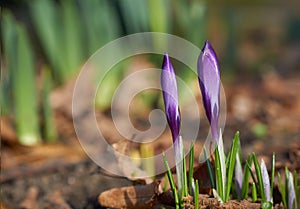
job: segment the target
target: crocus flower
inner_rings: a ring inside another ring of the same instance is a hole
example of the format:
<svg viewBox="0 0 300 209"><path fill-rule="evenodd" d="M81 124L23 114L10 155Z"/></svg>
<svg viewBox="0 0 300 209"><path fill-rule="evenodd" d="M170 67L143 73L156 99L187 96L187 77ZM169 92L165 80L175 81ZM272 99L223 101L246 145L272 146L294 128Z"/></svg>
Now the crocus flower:
<svg viewBox="0 0 300 209"><path fill-rule="evenodd" d="M175 143L179 139L180 124L180 113L178 101L177 85L176 81L176 77L171 62L170 62L168 54L166 54L165 53L162 67L161 82L161 86L162 86L165 109L167 119L172 135L174 145Z"/></svg>
<svg viewBox="0 0 300 209"><path fill-rule="evenodd" d="M268 172L264 161L262 158L261 163L261 171L263 183L264 192L265 192L266 199L269 203L271 200L271 195L270 186L270 182Z"/></svg>
<svg viewBox="0 0 300 209"><path fill-rule="evenodd" d="M242 193L243 176L243 172L240 160L239 154L237 152L236 156L235 171L235 185L237 194L239 199L241 199Z"/></svg>
<svg viewBox="0 0 300 209"><path fill-rule="evenodd" d="M184 186L184 172L183 174L184 169L182 161L184 157L183 152L183 148L181 136L179 135L180 131L180 113L178 101L177 85L175 73L169 58L168 54L165 53L162 67L161 82L161 86L162 86L165 109L167 119L172 135L173 142L174 146L175 161L176 165L176 170L178 186L178 190L180 195Z"/></svg>
<svg viewBox="0 0 300 209"><path fill-rule="evenodd" d="M295 190L293 175L290 171L285 171L287 172L286 176L287 174L287 186L286 184L288 193L287 201L288 203L288 209L293 209L293 207L294 205L296 209L297 207L298 209L297 204Z"/></svg>
<svg viewBox="0 0 300 209"><path fill-rule="evenodd" d="M198 72L198 78L202 94L202 98L206 115L210 123L213 138L217 143L219 139L218 123L220 104L220 72L219 68L216 54L210 43L207 40L198 58L198 64L197 68Z"/></svg>

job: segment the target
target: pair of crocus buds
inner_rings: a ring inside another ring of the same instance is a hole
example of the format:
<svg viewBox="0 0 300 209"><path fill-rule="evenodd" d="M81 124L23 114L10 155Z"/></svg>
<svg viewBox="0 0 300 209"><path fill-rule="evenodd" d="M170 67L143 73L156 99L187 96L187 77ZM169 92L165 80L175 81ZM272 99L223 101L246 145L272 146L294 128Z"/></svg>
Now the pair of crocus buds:
<svg viewBox="0 0 300 209"><path fill-rule="evenodd" d="M218 143L219 137L219 133L218 123L220 104L220 72L219 68L216 54L210 43L207 40L198 58L198 66L197 64L198 77L200 88L202 94L202 98L205 111L210 124L212 135L214 142ZM165 107L166 116L172 135L174 146L175 156L178 149L180 133L180 111L179 109L176 76L168 55L169 54L165 54L162 67L161 82Z"/></svg>

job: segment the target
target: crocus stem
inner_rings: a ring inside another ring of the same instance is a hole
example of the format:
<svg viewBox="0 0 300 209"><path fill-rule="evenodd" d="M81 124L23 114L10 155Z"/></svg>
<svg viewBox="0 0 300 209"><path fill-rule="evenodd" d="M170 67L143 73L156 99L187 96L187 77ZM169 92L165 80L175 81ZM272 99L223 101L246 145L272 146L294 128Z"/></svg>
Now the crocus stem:
<svg viewBox="0 0 300 209"><path fill-rule="evenodd" d="M219 189L222 189L222 194L224 195L220 197L224 200L225 194L226 177L226 167L225 160L226 162L225 156L223 142L221 131L220 132L219 137L218 148L218 152L220 159L220 170L221 168L220 172L221 172L222 183L221 186L223 187Z"/></svg>
<svg viewBox="0 0 300 209"><path fill-rule="evenodd" d="M184 178L183 171L184 167L183 158L184 156L182 147L183 147L182 141L182 137L180 135L178 140L175 140L174 145L175 158L176 168L177 182L179 198L181 199L182 197L183 192L182 190L184 186Z"/></svg>

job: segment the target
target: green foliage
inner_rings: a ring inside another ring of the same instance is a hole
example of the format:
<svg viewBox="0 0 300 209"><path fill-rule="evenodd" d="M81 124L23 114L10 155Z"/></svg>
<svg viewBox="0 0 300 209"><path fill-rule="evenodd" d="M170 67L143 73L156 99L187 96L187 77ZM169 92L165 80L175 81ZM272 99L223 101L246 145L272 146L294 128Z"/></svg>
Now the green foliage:
<svg viewBox="0 0 300 209"><path fill-rule="evenodd" d="M7 54L5 61L11 77L13 101L13 109L15 117L15 123L20 142L26 145L32 145L36 144L40 141L39 124L37 97L35 82L35 71L34 58L33 54L27 33L24 27L15 21L9 11L4 11L2 25L3 29L4 49Z"/></svg>
<svg viewBox="0 0 300 209"><path fill-rule="evenodd" d="M199 189L198 180L196 180L195 185L195 192L193 193L195 193L194 197L195 209L199 209Z"/></svg>
<svg viewBox="0 0 300 209"><path fill-rule="evenodd" d="M148 175L154 177L155 175L155 162L153 157L154 155L154 147L150 144L143 143L145 144L141 144L140 149L142 160L142 168L146 171Z"/></svg>
<svg viewBox="0 0 300 209"><path fill-rule="evenodd" d="M255 135L256 137L261 138L266 136L267 134L267 126L265 124L261 123L255 123L252 127L252 131Z"/></svg>
<svg viewBox="0 0 300 209"><path fill-rule="evenodd" d="M210 181L212 188L216 188L215 183L213 168L213 167L208 156L207 157L207 152L205 146L204 148L204 156L206 160L206 164L208 169L210 180Z"/></svg>
<svg viewBox="0 0 300 209"><path fill-rule="evenodd" d="M235 168L236 156L237 153L239 148L239 132L236 132L236 134L233 140L233 141L229 154L228 158L229 160L227 165L226 163L227 171L227 179L225 198L224 198L226 202L229 200L229 195L230 193L233 176L234 168Z"/></svg>
<svg viewBox="0 0 300 209"><path fill-rule="evenodd" d="M193 190L193 185L194 181L193 177L194 169L194 143L193 141L190 148L189 161L189 167L188 180L189 194L193 195L194 191Z"/></svg>
<svg viewBox="0 0 300 209"><path fill-rule="evenodd" d="M44 137L47 142L55 142L57 139L57 135L54 117L53 109L51 108L50 99L49 97L53 86L50 71L48 67L44 66L42 69L42 74L43 84L41 94L42 101L41 99L43 122L43 133Z"/></svg>
<svg viewBox="0 0 300 209"><path fill-rule="evenodd" d="M222 199L220 200L225 201L223 200L224 194L224 190L222 174L222 168L220 155L218 146L215 151L215 166L216 182L216 190L218 194L218 196Z"/></svg>
<svg viewBox="0 0 300 209"><path fill-rule="evenodd" d="M170 186L173 193L174 198L175 202L176 209L179 209L180 208L179 199L178 193L176 187L172 174L172 173L167 160L165 155L163 152L163 159L167 172L167 174Z"/></svg>
<svg viewBox="0 0 300 209"><path fill-rule="evenodd" d="M16 25L14 21L9 21L8 12L4 10L1 24L5 30L2 30L3 40L4 56L7 70L0 76L5 78L1 84L1 98L2 112L7 114L16 112L13 107L17 106L15 92L8 92L3 89L16 89L13 81L19 72L11 70L17 68L18 62L11 62L18 53L22 53L22 62L26 62L28 66L33 64L34 74L30 73L21 79L34 89L32 94L35 99L26 99L36 103L41 100L41 104L36 104L33 112L41 111L43 124L33 125L37 127L35 131L39 136L43 125L45 137L55 138L53 119L53 114L49 104L48 98L52 88L44 87L37 89L36 84L32 79L36 80L36 62L49 66L49 73L46 73L49 78L44 78L47 82L51 80L51 86L62 85L67 80L74 77L78 72L85 59L106 43L126 34L147 31L164 32L182 36L194 42L203 42L205 27L205 1L198 2L194 0L190 2L163 0L143 0L139 1L131 0L118 1L100 0L60 0L56 1L50 0L25 0L22 5L29 9L23 12L29 18L23 21L32 26L29 36L33 42L28 41L27 32L22 25L22 17ZM115 89L124 75L124 69L128 65L124 64L119 71L109 75L109 80L104 80L105 90L96 96L96 107L103 109L108 109ZM19 52L17 32L21 30L22 36L26 43L21 46L23 52ZM161 40L153 40L154 47L164 49ZM153 95L146 104L155 105L158 97ZM202 27L193 27L194 23L200 24ZM35 54L31 46L38 50ZM18 120L16 116L16 124L19 124ZM35 118L35 113L30 117ZM23 29L16 29L16 26Z"/></svg>
<svg viewBox="0 0 300 209"><path fill-rule="evenodd" d="M262 202L266 202L266 198L264 189L263 185L263 181L262 176L261 169L259 164L255 153L252 153L253 162L255 167L257 178L258 185L259 189L259 193L262 199Z"/></svg>
<svg viewBox="0 0 300 209"><path fill-rule="evenodd" d="M252 158L250 154L249 154L244 167L244 173L242 187L242 194L241 199L245 199L248 198L248 192L250 176L251 174L250 175L251 167L250 169L248 165L251 165L252 163Z"/></svg>
<svg viewBox="0 0 300 209"><path fill-rule="evenodd" d="M257 201L257 188L256 190L257 187L255 182L253 182L252 185L252 201L255 202Z"/></svg>
<svg viewBox="0 0 300 209"><path fill-rule="evenodd" d="M219 144L215 151L216 167L215 174L216 172L217 191L218 195L221 199L223 202L227 202L229 199L233 177L234 169L235 168L236 156L238 152L239 146L239 132L237 132L233 140L231 148L227 157L227 158L223 153L224 157L222 157L222 151L224 154L223 143L221 139L219 143ZM225 164L226 170L222 169L223 164Z"/></svg>
<svg viewBox="0 0 300 209"><path fill-rule="evenodd" d="M69 75L70 77L69 70L67 67L68 60L66 63L66 49L64 45L64 31L61 19L62 13L58 12L59 8L54 1L44 0L33 1L30 5L30 11L32 18L33 23L47 60L50 64L54 74L56 80L60 83L66 80Z"/></svg>
<svg viewBox="0 0 300 209"><path fill-rule="evenodd" d="M288 169L286 166L285 171L285 183L283 183L280 173L278 173L278 179L279 189L281 193L282 199L283 205L284 203L285 208L290 209L296 209L298 205L299 201L299 193L298 188L297 175L295 171L293 175Z"/></svg>

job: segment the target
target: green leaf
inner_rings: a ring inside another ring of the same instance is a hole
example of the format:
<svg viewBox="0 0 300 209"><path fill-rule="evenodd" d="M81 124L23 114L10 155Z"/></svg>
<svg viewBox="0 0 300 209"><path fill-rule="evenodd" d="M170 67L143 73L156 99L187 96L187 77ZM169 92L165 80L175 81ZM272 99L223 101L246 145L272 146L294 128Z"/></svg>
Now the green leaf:
<svg viewBox="0 0 300 209"><path fill-rule="evenodd" d="M119 1L120 6L127 33L133 33L145 31L149 30L149 19L148 21L149 15L148 6L146 1L144 0L134 1L136 0L126 0L124 1Z"/></svg>
<svg viewBox="0 0 300 209"><path fill-rule="evenodd" d="M188 187L187 178L186 165L186 161L184 149L183 145L182 146L183 159L182 157L183 164L183 180L184 178L183 187L183 197L189 196L188 195Z"/></svg>
<svg viewBox="0 0 300 209"><path fill-rule="evenodd" d="M163 154L163 159L165 166L167 170L168 179L170 184L170 186L174 196L174 198L176 209L179 209L180 207L179 202L179 198L176 188L172 174L167 160L165 155L163 152L162 156Z"/></svg>
<svg viewBox="0 0 300 209"><path fill-rule="evenodd" d="M224 203L224 201L223 200L215 189L213 189L213 195L220 203Z"/></svg>
<svg viewBox="0 0 300 209"><path fill-rule="evenodd" d="M96 76L99 82L101 75L103 78L100 83L97 90L95 100L95 104L96 108L100 108L101 110L105 110L109 109L115 92L117 89L119 85L124 73L123 69L127 67L129 62L128 59L117 64L104 75L102 74L104 73L100 72Z"/></svg>
<svg viewBox="0 0 300 209"><path fill-rule="evenodd" d="M257 179L256 179L254 174L251 168L251 165L247 164L246 164L248 168L251 175L253 181L256 187L256 191L258 191L259 190L258 183Z"/></svg>
<svg viewBox="0 0 300 209"><path fill-rule="evenodd" d="M222 200L223 202L223 189L222 176L221 163L219 151L219 150L218 146L215 151L215 166L216 182L216 190L218 194L218 195Z"/></svg>
<svg viewBox="0 0 300 209"><path fill-rule="evenodd" d="M274 183L275 169L275 154L273 151L272 157L271 172L271 197L273 203L273 193Z"/></svg>
<svg viewBox="0 0 300 209"><path fill-rule="evenodd" d="M52 80L50 71L48 67L44 66L42 69L43 85L41 95L42 100L41 101L42 105L43 123L43 131L45 139L48 142L55 142L57 139L57 135L53 110L50 103L50 94L53 86L52 85Z"/></svg>
<svg viewBox="0 0 300 209"><path fill-rule="evenodd" d="M283 184L280 173L278 171L278 179L279 189L281 193L283 203L286 208L287 208L287 202L286 193L285 184Z"/></svg>
<svg viewBox="0 0 300 209"><path fill-rule="evenodd" d="M190 195L193 195L194 191L193 190L193 181L194 165L194 140L191 144L189 156L189 172L188 174L189 188Z"/></svg>
<svg viewBox="0 0 300 209"><path fill-rule="evenodd" d="M272 209L273 208L273 204L270 202L262 202L261 208L264 209Z"/></svg>
<svg viewBox="0 0 300 209"><path fill-rule="evenodd" d="M198 180L196 180L195 186L195 190L194 199L195 209L199 209L199 189Z"/></svg>
<svg viewBox="0 0 300 209"><path fill-rule="evenodd" d="M9 98L12 93L12 77L13 71L10 69L16 69L17 62L14 60L16 53L17 55L16 49L17 51L17 34L15 26L15 22L10 11L5 9L3 9L2 19L1 23L2 31L1 29L2 35L1 33L3 40L3 47L4 53L2 54L5 62L4 65L5 66L1 72L1 92L2 96L1 111L2 114L6 112L7 110L7 113L13 111L13 106L10 98Z"/></svg>
<svg viewBox="0 0 300 209"><path fill-rule="evenodd" d="M168 0L148 0L148 5L149 11L150 17L149 15L150 23L150 27L151 31L156 32L168 32L168 28L170 28L170 24L171 22L172 21L168 22L168 18L170 15L170 9L168 3L169 3Z"/></svg>
<svg viewBox="0 0 300 209"><path fill-rule="evenodd" d="M262 176L261 169L256 156L254 152L252 155L255 168L258 182L259 188L259 192L263 202L266 202L266 197L265 195L263 181Z"/></svg>
<svg viewBox="0 0 300 209"><path fill-rule="evenodd" d="M252 201L255 202L257 201L257 192L256 188L258 187L256 185L253 181L252 186Z"/></svg>
<svg viewBox="0 0 300 209"><path fill-rule="evenodd" d="M27 33L23 25L16 22L9 11L4 11L2 24L3 28L4 48L6 59L5 57L7 68L10 73L12 88L13 108L15 116L15 123L18 137L20 142L25 145L34 145L40 142L40 137L38 107L37 94L36 90L34 57Z"/></svg>
<svg viewBox="0 0 300 209"><path fill-rule="evenodd" d="M204 155L205 159L209 174L210 180L210 181L212 188L216 189L215 182L214 174L213 169L213 167L207 155L207 152L205 146L204 149Z"/></svg>
<svg viewBox="0 0 300 209"><path fill-rule="evenodd" d="M50 65L52 70L53 70L55 79L61 84L67 78L68 74L68 69L65 61L66 59L66 55L64 46L63 33L63 25L61 22L61 12L60 8L56 5L54 1L48 0L35 0L29 5L31 17L32 17L34 27L37 33L38 38L42 46L42 48Z"/></svg>
<svg viewBox="0 0 300 209"><path fill-rule="evenodd" d="M298 207L299 205L300 207L300 199L298 187L298 176L296 170L293 172L294 178L293 176L294 181L295 195L296 200L295 201Z"/></svg>
<svg viewBox="0 0 300 209"><path fill-rule="evenodd" d="M232 180L233 180L233 176L235 165L237 152L239 147L238 145L239 141L239 132L236 132L235 137L233 140L232 146L231 149L231 153L229 157L228 156L229 160L227 175L226 188L225 198L225 202L227 202L228 201L231 188Z"/></svg>
<svg viewBox="0 0 300 209"><path fill-rule="evenodd" d="M102 0L91 0L87 1L78 1L80 9L81 14L82 13L81 17L83 22L84 38L87 46L88 56L92 55L98 48L120 36L120 25L118 21L118 15L116 9L111 5L110 5L112 1Z"/></svg>
<svg viewBox="0 0 300 209"><path fill-rule="evenodd" d="M248 197L249 182L251 173L250 175L250 172L251 170L248 165L250 165L251 167L252 162L252 158L250 154L249 154L244 167L244 172L242 188L242 197L240 198L245 199Z"/></svg>
<svg viewBox="0 0 300 209"><path fill-rule="evenodd" d="M62 0L61 3L62 22L63 28L62 26L63 32L63 46L65 49L65 56L64 54L67 69L68 73L68 77L74 75L79 69L80 64L83 60L83 52L84 52L82 44L83 43L82 34L83 31L80 19L78 15L79 11L76 5L76 1L70 0Z"/></svg>

